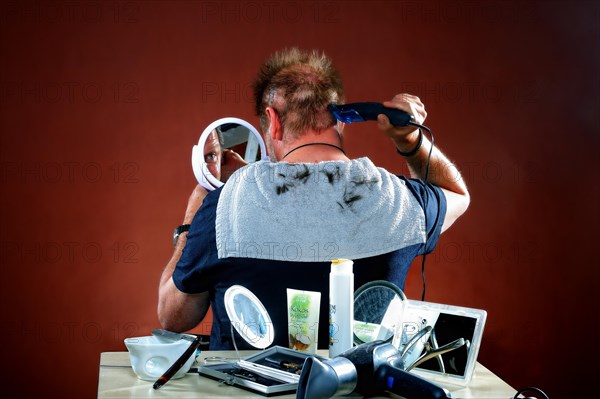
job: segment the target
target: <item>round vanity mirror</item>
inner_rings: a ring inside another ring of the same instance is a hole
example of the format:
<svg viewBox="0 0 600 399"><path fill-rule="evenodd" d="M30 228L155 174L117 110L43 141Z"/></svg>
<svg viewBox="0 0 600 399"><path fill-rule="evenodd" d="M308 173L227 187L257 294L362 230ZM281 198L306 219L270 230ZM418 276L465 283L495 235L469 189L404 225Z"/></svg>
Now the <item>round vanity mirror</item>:
<svg viewBox="0 0 600 399"><path fill-rule="evenodd" d="M239 285L233 285L225 291L224 299L225 309L233 327L244 340L256 348L263 349L271 345L274 339L274 331L273 324L269 315L265 308L258 298L248 289Z"/></svg>
<svg viewBox="0 0 600 399"><path fill-rule="evenodd" d="M241 118L227 117L215 121L208 126L201 135L197 144L192 148L192 167L197 181L206 189L211 191L223 185L232 173L247 164L259 160L268 160L264 142L258 131L249 123Z"/></svg>
<svg viewBox="0 0 600 399"><path fill-rule="evenodd" d="M380 340L391 342L394 336L396 329L401 327L401 325L407 301L406 297L400 288L391 282L381 280L367 283L356 290L354 298L354 343L359 344Z"/></svg>

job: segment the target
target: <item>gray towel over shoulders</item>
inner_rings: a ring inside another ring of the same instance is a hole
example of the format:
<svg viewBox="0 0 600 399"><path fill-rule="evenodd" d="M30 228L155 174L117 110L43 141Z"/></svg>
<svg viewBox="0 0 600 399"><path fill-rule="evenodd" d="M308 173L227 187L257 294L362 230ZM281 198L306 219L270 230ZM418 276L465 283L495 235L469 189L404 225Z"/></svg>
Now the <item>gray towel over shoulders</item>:
<svg viewBox="0 0 600 399"><path fill-rule="evenodd" d="M310 164L261 161L247 166L233 174L223 188L217 205L216 224L216 239L219 258L238 257L290 261L329 261L336 258L358 259L387 253L409 246L425 242L425 223L423 210L406 186L405 182L381 168L377 168L367 157L349 161L332 161Z"/></svg>

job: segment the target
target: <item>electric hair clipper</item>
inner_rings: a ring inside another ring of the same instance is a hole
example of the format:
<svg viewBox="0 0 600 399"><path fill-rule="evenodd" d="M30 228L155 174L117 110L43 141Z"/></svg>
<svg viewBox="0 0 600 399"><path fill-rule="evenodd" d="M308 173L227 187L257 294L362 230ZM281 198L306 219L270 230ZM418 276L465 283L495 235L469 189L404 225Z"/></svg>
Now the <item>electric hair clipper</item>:
<svg viewBox="0 0 600 399"><path fill-rule="evenodd" d="M328 109L337 120L346 123L361 122L370 120L372 121L376 121L379 114L383 114L387 116L393 126L401 127L414 124L412 115L398 109L385 107L381 103L371 102L357 102L359 103L339 104L329 104Z"/></svg>

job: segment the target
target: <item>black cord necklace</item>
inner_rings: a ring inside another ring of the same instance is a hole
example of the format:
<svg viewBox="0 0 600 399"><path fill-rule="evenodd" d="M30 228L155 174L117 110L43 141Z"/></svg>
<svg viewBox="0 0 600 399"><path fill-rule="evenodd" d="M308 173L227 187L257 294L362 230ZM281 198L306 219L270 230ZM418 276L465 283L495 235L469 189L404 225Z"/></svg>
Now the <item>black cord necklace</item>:
<svg viewBox="0 0 600 399"><path fill-rule="evenodd" d="M340 147L336 145L328 143L322 142L315 142L311 143L307 143L296 147L287 152L281 159L281 160L285 159L288 155L297 150L304 147L311 146L320 145L329 146L337 149L343 153L345 155L346 155L345 151Z"/></svg>

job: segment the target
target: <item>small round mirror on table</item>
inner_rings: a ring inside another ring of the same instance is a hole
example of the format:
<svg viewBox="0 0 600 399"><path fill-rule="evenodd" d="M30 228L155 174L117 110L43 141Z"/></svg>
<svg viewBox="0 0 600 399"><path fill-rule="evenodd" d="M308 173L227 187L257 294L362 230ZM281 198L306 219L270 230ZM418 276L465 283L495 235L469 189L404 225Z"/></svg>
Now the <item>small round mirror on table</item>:
<svg viewBox="0 0 600 399"><path fill-rule="evenodd" d="M222 186L232 173L246 164L261 160L268 160L264 142L256 128L241 118L227 117L216 120L209 125L200 136L198 144L193 146L192 153L192 168L197 181L207 190L211 191Z"/></svg>
<svg viewBox="0 0 600 399"><path fill-rule="evenodd" d="M368 283L360 287L355 291L354 300L354 342L358 345L377 340L381 340L387 342L391 342L394 336L396 329L400 328L404 313L407 301L405 295L399 287L390 282L382 280L376 280Z"/></svg>
<svg viewBox="0 0 600 399"><path fill-rule="evenodd" d="M225 291L224 302L226 311L232 326L243 339L249 344L258 349L265 349L273 343L274 337L274 328L270 317L264 306L256 296L245 287L238 285L233 285ZM235 336L232 336L235 345L235 340Z"/></svg>

